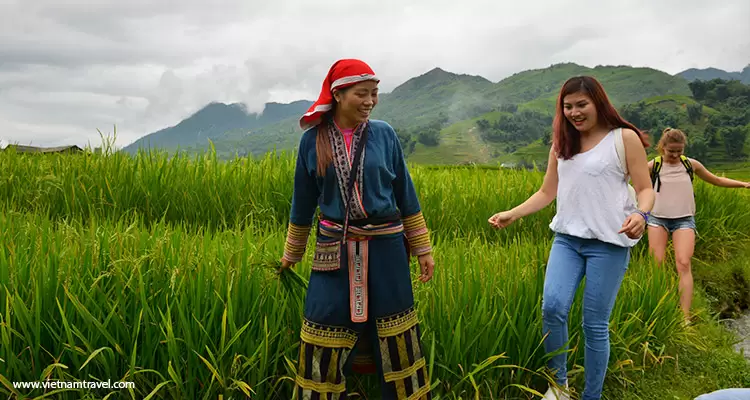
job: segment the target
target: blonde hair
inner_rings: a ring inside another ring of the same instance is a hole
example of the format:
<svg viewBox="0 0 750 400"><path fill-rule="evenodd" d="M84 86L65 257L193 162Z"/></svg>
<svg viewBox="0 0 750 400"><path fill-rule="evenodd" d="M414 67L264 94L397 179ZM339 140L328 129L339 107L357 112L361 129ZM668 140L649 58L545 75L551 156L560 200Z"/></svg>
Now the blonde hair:
<svg viewBox="0 0 750 400"><path fill-rule="evenodd" d="M684 132L678 129L668 127L663 130L662 135L657 145L657 149L660 154L663 154L663 150L665 146L671 143L678 143L682 144L687 145L687 137Z"/></svg>

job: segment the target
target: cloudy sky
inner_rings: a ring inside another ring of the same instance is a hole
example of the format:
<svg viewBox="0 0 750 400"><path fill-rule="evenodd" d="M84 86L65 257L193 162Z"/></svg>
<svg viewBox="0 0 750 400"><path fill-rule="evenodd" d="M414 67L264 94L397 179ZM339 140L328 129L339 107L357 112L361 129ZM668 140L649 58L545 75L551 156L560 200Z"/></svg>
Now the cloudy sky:
<svg viewBox="0 0 750 400"><path fill-rule="evenodd" d="M328 68L337 58L362 58L382 77L381 90L386 91L437 66L452 72L479 75L495 81L526 69L543 68L558 62L574 62L592 67L601 64L648 66L673 74L692 67L715 67L737 72L750 62L750 0L616 0L520 0L383 0L376 1L326 0L311 1L293 0L179 0L78 0L65 5L66 0L0 0L0 140L41 146L101 144L98 130L107 135L117 126L117 144L123 146L148 133L174 125L209 102L245 102L251 110L261 111L264 102L315 98Z"/></svg>

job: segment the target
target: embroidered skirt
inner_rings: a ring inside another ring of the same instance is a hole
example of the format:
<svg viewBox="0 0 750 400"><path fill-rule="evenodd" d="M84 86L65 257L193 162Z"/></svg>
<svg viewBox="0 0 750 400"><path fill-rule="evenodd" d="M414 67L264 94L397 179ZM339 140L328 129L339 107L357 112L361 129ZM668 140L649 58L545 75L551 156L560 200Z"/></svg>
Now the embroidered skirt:
<svg viewBox="0 0 750 400"><path fill-rule="evenodd" d="M431 399L425 358L422 350L418 317L415 309L407 249L401 224L387 224L373 229L350 227L346 245L337 246L335 240L340 226L322 221L318 230L318 241L313 270L309 281L305 304L295 390L297 399L347 399L346 376L352 372L377 372L380 378L383 399Z"/></svg>

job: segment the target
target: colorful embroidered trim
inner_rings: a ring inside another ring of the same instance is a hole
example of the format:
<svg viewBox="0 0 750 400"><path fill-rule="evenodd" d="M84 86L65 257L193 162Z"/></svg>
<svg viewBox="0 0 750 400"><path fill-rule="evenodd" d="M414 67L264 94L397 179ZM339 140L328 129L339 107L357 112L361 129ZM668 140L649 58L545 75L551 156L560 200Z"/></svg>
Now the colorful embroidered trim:
<svg viewBox="0 0 750 400"><path fill-rule="evenodd" d="M359 236L366 237L379 236L395 234L404 231L404 225L400 222L389 223L376 225L367 225L359 227L350 225L348 229L353 238ZM340 240L342 238L343 230L343 225L326 220L322 220L319 227L319 234L328 237L328 238Z"/></svg>
<svg viewBox="0 0 750 400"><path fill-rule="evenodd" d="M410 310L410 311L387 318L378 320L377 325L378 335L385 337L396 336L402 334L408 330L411 329L418 324L418 317L417 313Z"/></svg>
<svg viewBox="0 0 750 400"><path fill-rule="evenodd" d="M368 263L369 259L368 244L368 240L354 240L348 241L348 257L350 288L350 314L352 322L359 323L368 321L368 306L369 302L368 293Z"/></svg>
<svg viewBox="0 0 750 400"><path fill-rule="evenodd" d="M343 400L347 398L346 380L342 370L356 345L357 354L352 361L352 367L355 372L373 373L377 371L373 351L379 351L384 380L399 400L431 400L429 380L426 363L422 351L417 313L413 307L401 313L375 320L378 348L372 348L373 343L369 332L358 333L343 327L322 326L305 319L303 321L295 390L299 399L332 399Z"/></svg>
<svg viewBox="0 0 750 400"><path fill-rule="evenodd" d="M338 270L340 267L340 247L343 230L343 225L326 220L320 220L316 242L316 249L312 269L318 271L327 271ZM403 225L399 222L377 225L368 225L361 227L349 226L349 233L354 236L347 238L353 240L360 240L367 237L386 235L398 233L403 231Z"/></svg>
<svg viewBox="0 0 750 400"><path fill-rule="evenodd" d="M301 342L297 372L295 380L298 398L303 399L315 398L328 399L346 399L346 383L343 368L358 337L354 331L339 327L327 327L304 320L301 335Z"/></svg>
<svg viewBox="0 0 750 400"><path fill-rule="evenodd" d="M377 320L376 324L379 338L381 359L385 383L393 385L398 399L432 399L429 390L429 378L427 372L426 361L421 351L420 332L416 311L412 308L404 312L390 317Z"/></svg>
<svg viewBox="0 0 750 400"><path fill-rule="evenodd" d="M338 184L342 200L346 202L347 197L346 190L352 168L354 152L351 155L347 149L343 134L338 129L333 121L328 122L328 134L334 156L334 166L338 180ZM364 161L365 157L366 143L360 143L363 131L368 128L366 122L357 126L353 132L351 148L356 150L360 145L365 146L362 151L354 186L352 196L349 200L351 207L349 216L353 219L359 219L368 218L362 201Z"/></svg>
<svg viewBox="0 0 750 400"><path fill-rule="evenodd" d="M321 347L331 347L352 349L357 341L357 334L349 329L337 327L329 327L317 324L304 319L302 326L301 333L301 338L303 342L315 345Z"/></svg>
<svg viewBox="0 0 750 400"><path fill-rule="evenodd" d="M289 223L286 241L284 251L284 258L288 261L295 263L300 262L306 249L308 239L311 226L302 226Z"/></svg>
<svg viewBox="0 0 750 400"><path fill-rule="evenodd" d="M311 268L316 271L329 271L338 270L340 267L340 241L337 240L333 241L324 241L319 237L316 243L316 247Z"/></svg>
<svg viewBox="0 0 750 400"><path fill-rule="evenodd" d="M415 214L403 218L403 223L406 237L409 243L412 256L418 256L430 253L432 250L429 233L425 220L421 211Z"/></svg>

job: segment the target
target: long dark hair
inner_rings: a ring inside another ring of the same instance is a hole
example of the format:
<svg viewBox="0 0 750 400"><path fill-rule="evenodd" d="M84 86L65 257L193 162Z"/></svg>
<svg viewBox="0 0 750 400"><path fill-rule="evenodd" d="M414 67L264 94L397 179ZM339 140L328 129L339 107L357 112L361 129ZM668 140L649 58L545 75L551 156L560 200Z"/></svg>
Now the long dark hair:
<svg viewBox="0 0 750 400"><path fill-rule="evenodd" d="M333 153L328 134L329 124L334 123L333 120L338 107L338 103L334 96L331 100L332 106L330 110L323 115L320 123L317 127L316 142L317 168L317 176L325 177L327 168L333 163ZM343 95L354 85L354 84L335 89L335 90Z"/></svg>
<svg viewBox="0 0 750 400"><path fill-rule="evenodd" d="M569 79L564 83L558 96L556 112L553 124L553 145L557 156L567 160L580 152L581 148L580 132L568 121L564 114L564 97L574 93L582 93L590 97L597 111L597 122L610 128L621 127L630 128L636 132L645 148L649 147L647 134L640 130L631 123L622 118L610 101L602 85L594 78L590 76L578 76Z"/></svg>
<svg viewBox="0 0 750 400"><path fill-rule="evenodd" d="M333 153L328 134L329 113L326 113L323 117L320 124L316 127L317 131L316 138L317 176L325 177L327 168L333 161Z"/></svg>

